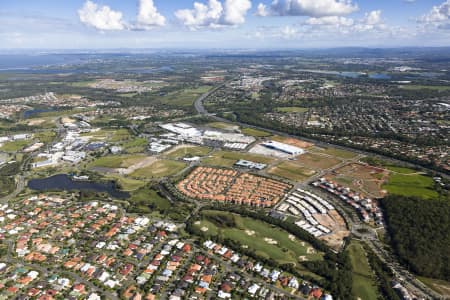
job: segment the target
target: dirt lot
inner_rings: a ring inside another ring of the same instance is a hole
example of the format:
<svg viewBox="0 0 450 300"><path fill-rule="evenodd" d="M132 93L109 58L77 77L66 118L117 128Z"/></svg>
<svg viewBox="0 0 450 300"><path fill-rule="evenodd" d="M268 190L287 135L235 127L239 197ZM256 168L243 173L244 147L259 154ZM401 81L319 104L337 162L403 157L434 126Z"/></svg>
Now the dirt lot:
<svg viewBox="0 0 450 300"><path fill-rule="evenodd" d="M283 137L280 136L276 136L271 139L288 144L294 146L299 147L305 149L314 146L314 144L304 141L298 139Z"/></svg>
<svg viewBox="0 0 450 300"><path fill-rule="evenodd" d="M336 250L340 250L343 243L344 238L348 236L350 233L346 226L344 219L342 218L336 210L330 210L327 215L317 214L313 216L319 223L328 228L332 229L332 233L322 236L319 238L325 242L331 247Z"/></svg>

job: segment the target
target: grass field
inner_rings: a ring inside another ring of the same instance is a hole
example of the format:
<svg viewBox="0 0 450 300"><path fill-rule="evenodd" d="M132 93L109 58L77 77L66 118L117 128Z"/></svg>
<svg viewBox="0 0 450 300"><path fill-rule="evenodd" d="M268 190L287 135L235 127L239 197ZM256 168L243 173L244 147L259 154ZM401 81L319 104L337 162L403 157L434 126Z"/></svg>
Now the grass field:
<svg viewBox="0 0 450 300"><path fill-rule="evenodd" d="M105 156L97 159L89 164L88 167L92 168L93 167L117 168L127 168L137 163L145 158L145 156L143 155L121 155L119 156Z"/></svg>
<svg viewBox="0 0 450 300"><path fill-rule="evenodd" d="M105 176L108 179L116 181L121 187L123 191L125 191L129 192L137 190L145 186L147 183L143 181L130 178L121 176L117 174L109 174Z"/></svg>
<svg viewBox="0 0 450 300"><path fill-rule="evenodd" d="M402 89L411 90L420 90L427 89L437 91L445 91L450 90L450 86L438 86L420 85L404 85L400 86Z"/></svg>
<svg viewBox="0 0 450 300"><path fill-rule="evenodd" d="M206 124L206 125L210 127L215 128L226 130L231 130L238 129L239 127L239 126L228 123L222 122L213 122Z"/></svg>
<svg viewBox="0 0 450 300"><path fill-rule="evenodd" d="M52 131L41 131L43 132L39 132L35 133L33 137L43 143L49 143L53 141L53 140L56 136L56 132Z"/></svg>
<svg viewBox="0 0 450 300"><path fill-rule="evenodd" d="M253 219L226 212L212 211L203 211L201 223L194 225L201 229L207 229L204 234L212 236L220 235L224 238L230 239L248 247L248 249L254 250L257 255L268 258L272 258L280 263L298 263L303 260L318 260L322 259L322 254L315 251L310 244L299 240L291 236L287 232L267 223ZM235 225L230 228L229 224L221 223L221 220L229 220Z"/></svg>
<svg viewBox="0 0 450 300"><path fill-rule="evenodd" d="M449 297L450 295L450 282L445 281L441 280L423 277L418 277L418 279L432 289L444 296Z"/></svg>
<svg viewBox="0 0 450 300"><path fill-rule="evenodd" d="M414 196L421 197L427 199L434 199L439 197L438 193L433 189L434 185L433 179L430 177L418 174L412 174L416 172L411 169L412 173L407 173L409 169L401 168L391 169L396 172L401 171L401 173L391 173L387 183L383 185L383 188L387 190L389 194L408 196Z"/></svg>
<svg viewBox="0 0 450 300"><path fill-rule="evenodd" d="M110 142L123 142L131 139L131 135L129 131L127 129L109 130L102 129L100 130L81 134L81 136L87 136L91 137L91 140L95 140L100 141L108 140Z"/></svg>
<svg viewBox="0 0 450 300"><path fill-rule="evenodd" d="M16 152L21 150L27 146L32 142L28 140L19 140L17 141L13 141L4 143L2 147L1 146L0 151L9 152Z"/></svg>
<svg viewBox="0 0 450 300"><path fill-rule="evenodd" d="M156 209L161 211L162 210L166 210L170 209L171 205L170 201L158 195L156 191L151 189L146 188L142 188L132 193L130 199L128 200L135 211L139 211L141 213L153 213L152 206Z"/></svg>
<svg viewBox="0 0 450 300"><path fill-rule="evenodd" d="M272 135L268 132L251 128L245 128L241 129L241 131L242 133L250 136L259 137L268 137Z"/></svg>
<svg viewBox="0 0 450 300"><path fill-rule="evenodd" d="M305 180L311 176L315 174L315 171L299 165L297 163L285 161L270 169L268 172L270 174L285 178L290 180L300 182Z"/></svg>
<svg viewBox="0 0 450 300"><path fill-rule="evenodd" d="M193 146L195 147L189 146L183 146L165 155L167 158L174 159L180 159L186 157L200 156L204 156L208 154L211 150L211 148L205 147Z"/></svg>
<svg viewBox="0 0 450 300"><path fill-rule="evenodd" d="M291 113L289 112L298 113L303 113L308 111L309 110L308 108L300 107L277 107L275 110L278 112L282 112Z"/></svg>
<svg viewBox="0 0 450 300"><path fill-rule="evenodd" d="M246 153L235 152L229 151L218 151L213 153L209 156L203 159L202 162L207 165L216 166L228 167L232 167L238 160L243 159L259 163L268 164L274 160L272 158L263 156L261 155Z"/></svg>
<svg viewBox="0 0 450 300"><path fill-rule="evenodd" d="M311 150L312 152L314 151L315 152L322 153L337 157L343 159L350 159L355 158L358 154L356 153L340 149L334 148L316 148L315 150Z"/></svg>
<svg viewBox="0 0 450 300"><path fill-rule="evenodd" d="M201 86L197 88L186 89L167 94L167 95L162 98L161 101L165 104L174 105L183 107L187 107L192 106L197 98L201 95L207 92L212 87L208 86Z"/></svg>
<svg viewBox="0 0 450 300"><path fill-rule="evenodd" d="M338 159L333 157L324 156L317 154L310 153L306 153L296 157L298 162L306 167L313 169L327 169L337 165L342 161Z"/></svg>
<svg viewBox="0 0 450 300"><path fill-rule="evenodd" d="M132 173L130 177L140 178L144 178L148 179L159 178L170 176L175 174L183 170L187 165L181 162L169 160L158 160L149 166L144 168L139 169Z"/></svg>
<svg viewBox="0 0 450 300"><path fill-rule="evenodd" d="M358 299L371 300L377 300L379 295L376 287L374 279L374 275L367 260L364 249L360 243L353 240L347 249L349 253L351 261L353 273L353 283L352 290L354 297Z"/></svg>
<svg viewBox="0 0 450 300"><path fill-rule="evenodd" d="M125 151L125 152L130 153L137 153L144 152L148 144L148 143L147 139L143 138L136 138L125 142L125 143L121 145Z"/></svg>

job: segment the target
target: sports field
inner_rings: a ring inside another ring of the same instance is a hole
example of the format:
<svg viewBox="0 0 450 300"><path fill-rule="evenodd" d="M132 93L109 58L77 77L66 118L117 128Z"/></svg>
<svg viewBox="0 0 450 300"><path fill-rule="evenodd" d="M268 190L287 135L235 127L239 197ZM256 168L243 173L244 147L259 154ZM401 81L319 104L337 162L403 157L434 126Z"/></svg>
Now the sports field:
<svg viewBox="0 0 450 300"><path fill-rule="evenodd" d="M322 254L315 251L310 244L299 240L287 232L267 223L250 218L227 212L213 211L209 210L202 212L201 222L194 224L207 235L219 235L226 239L230 239L241 244L242 247L253 250L256 254L267 258L271 258L280 263L297 263L307 260L318 260L322 259Z"/></svg>
<svg viewBox="0 0 450 300"><path fill-rule="evenodd" d="M353 240L347 249L349 253L351 261L353 273L353 278L352 293L356 299L373 300L379 299L378 291L375 284L374 275L367 260L366 255L364 249L360 243Z"/></svg>

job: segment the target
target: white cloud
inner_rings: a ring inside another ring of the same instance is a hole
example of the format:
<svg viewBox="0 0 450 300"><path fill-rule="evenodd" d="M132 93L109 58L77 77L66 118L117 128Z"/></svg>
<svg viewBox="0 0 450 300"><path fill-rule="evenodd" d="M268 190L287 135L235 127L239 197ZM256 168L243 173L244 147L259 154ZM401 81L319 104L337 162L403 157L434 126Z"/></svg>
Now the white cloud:
<svg viewBox="0 0 450 300"><path fill-rule="evenodd" d="M139 8L138 12L136 25L135 29L143 29L145 30L163 26L166 24L166 18L161 14L158 11L154 4L153 0L139 0Z"/></svg>
<svg viewBox="0 0 450 300"><path fill-rule="evenodd" d="M278 16L308 16L312 17L339 16L347 15L358 10L358 6L352 3L352 0L273 0L268 14Z"/></svg>
<svg viewBox="0 0 450 300"><path fill-rule="evenodd" d="M447 0L441 4L433 7L430 12L422 16L419 20L421 22L427 25L437 25L439 26L446 25L450 19L450 0Z"/></svg>
<svg viewBox="0 0 450 300"><path fill-rule="evenodd" d="M350 18L335 16L327 16L329 17L314 18L310 18L305 21L306 24L311 25L320 25L339 26L351 26L354 24L354 20Z"/></svg>
<svg viewBox="0 0 450 300"><path fill-rule="evenodd" d="M215 0L209 0L207 4L196 2L195 1L193 9L185 9L177 10L175 13L176 18L180 20L183 24L192 30L195 30L203 28L219 28L229 26L235 26L244 23L246 14L251 7L251 0L225 0L223 6L221 1Z"/></svg>
<svg viewBox="0 0 450 300"><path fill-rule="evenodd" d="M372 11L368 13L365 14L365 18L364 22L368 25L376 25L380 23L381 23L381 10L375 10L377 11Z"/></svg>
<svg viewBox="0 0 450 300"><path fill-rule="evenodd" d="M245 23L245 17L248 11L252 6L252 4L250 0L225 0L224 6L225 6L224 14L223 18L224 22L230 25L236 25Z"/></svg>
<svg viewBox="0 0 450 300"><path fill-rule="evenodd" d="M259 3L257 7L257 11L256 11L255 15L262 17L268 16L269 12L268 13L267 6L265 4L261 3Z"/></svg>
<svg viewBox="0 0 450 300"><path fill-rule="evenodd" d="M99 6L93 2L89 0L87 0L84 4L82 8L78 10L79 17L81 22L88 26L94 27L99 30L121 30L126 29L126 25L123 19L123 15L120 11L116 11L112 10L109 6Z"/></svg>

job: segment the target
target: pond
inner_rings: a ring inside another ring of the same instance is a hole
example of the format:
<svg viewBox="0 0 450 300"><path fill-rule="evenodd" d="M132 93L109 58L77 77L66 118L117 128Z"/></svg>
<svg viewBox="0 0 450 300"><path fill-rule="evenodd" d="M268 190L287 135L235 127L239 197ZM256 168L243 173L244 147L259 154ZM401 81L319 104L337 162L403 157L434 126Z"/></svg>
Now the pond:
<svg viewBox="0 0 450 300"><path fill-rule="evenodd" d="M117 189L116 185L113 181L106 183L99 183L88 181L76 181L71 178L67 175L63 174L59 174L47 178L30 180L28 183L28 187L31 189L41 191L52 191L56 190L61 191L70 191L74 190L90 192L107 192L111 197L119 199L125 199L130 197L129 193L120 191Z"/></svg>

